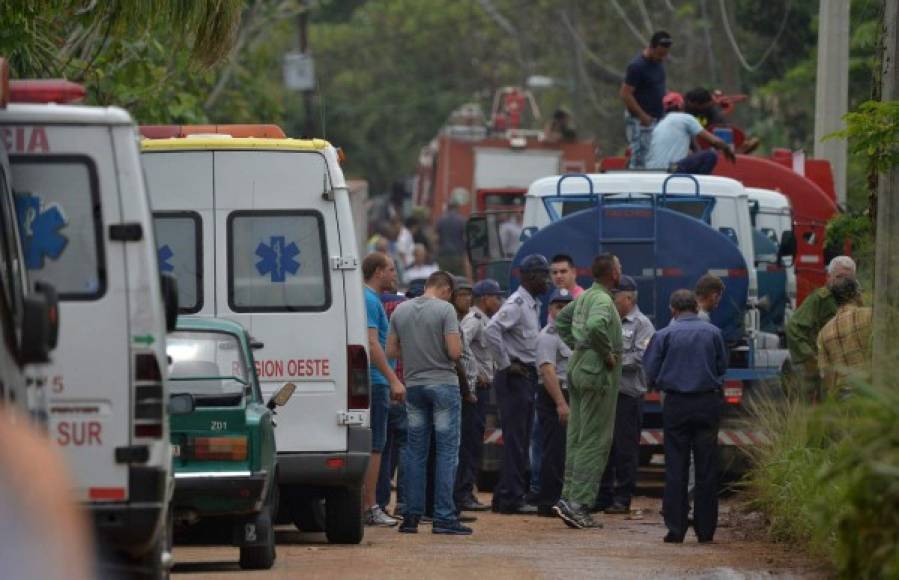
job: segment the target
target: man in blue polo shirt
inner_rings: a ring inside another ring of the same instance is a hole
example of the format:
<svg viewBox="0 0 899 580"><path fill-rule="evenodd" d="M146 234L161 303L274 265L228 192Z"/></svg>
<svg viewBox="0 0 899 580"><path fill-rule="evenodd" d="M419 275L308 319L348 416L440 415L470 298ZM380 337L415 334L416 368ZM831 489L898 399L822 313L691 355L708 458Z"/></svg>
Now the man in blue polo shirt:
<svg viewBox="0 0 899 580"><path fill-rule="evenodd" d="M640 169L644 167L649 150L653 128L664 113L663 100L666 93L666 74L663 62L667 56L673 40L667 31L657 31L652 35L649 46L645 48L629 63L619 94L626 107L625 116L626 139L630 150L629 168Z"/></svg>
<svg viewBox="0 0 899 580"><path fill-rule="evenodd" d="M385 353L388 330L388 318L380 299L381 293L396 287L397 272L393 260L381 252L372 252L363 260L362 267L368 326L370 361L369 366L371 389L370 421L372 436L372 450L365 481L364 499L366 508L365 519L367 525L380 526L395 526L399 521L388 516L377 502L376 493L382 453L385 447L389 407L391 398L401 403L405 396L405 387L395 373Z"/></svg>
<svg viewBox="0 0 899 580"><path fill-rule="evenodd" d="M682 544L688 527L688 475L691 450L695 461L696 484L694 506L694 527L700 543L712 542L717 525L718 505L717 441L722 403L722 387L729 357L720 329L699 318L696 296L689 290L677 290L671 295L670 306L674 321L653 336L643 358L646 381L664 391L663 419L665 462L665 487L663 499L664 519L668 532L663 541Z"/></svg>

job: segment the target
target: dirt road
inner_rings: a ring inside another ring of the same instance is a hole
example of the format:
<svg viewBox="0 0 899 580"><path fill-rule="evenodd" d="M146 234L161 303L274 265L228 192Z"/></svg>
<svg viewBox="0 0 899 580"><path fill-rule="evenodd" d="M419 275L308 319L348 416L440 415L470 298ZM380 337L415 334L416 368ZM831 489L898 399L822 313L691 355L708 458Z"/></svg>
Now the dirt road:
<svg viewBox="0 0 899 580"><path fill-rule="evenodd" d="M278 558L272 571L247 573L237 566L237 548L205 547L175 547L175 577L195 580L218 578L444 578L456 580L487 580L535 578L666 578L696 578L730 580L754 578L820 578L826 572L782 546L763 541L758 522L736 511L734 500L724 501L715 544L699 546L691 532L684 545L663 544L664 531L657 498L637 498L633 507L642 513L636 516L600 516L606 527L600 530L569 530L559 520L539 517L478 514L479 520L471 525L476 532L470 537L433 536L429 526L422 526L418 535L398 534L395 529L369 529L361 546L329 546L321 534L300 533L288 526L278 528Z"/></svg>

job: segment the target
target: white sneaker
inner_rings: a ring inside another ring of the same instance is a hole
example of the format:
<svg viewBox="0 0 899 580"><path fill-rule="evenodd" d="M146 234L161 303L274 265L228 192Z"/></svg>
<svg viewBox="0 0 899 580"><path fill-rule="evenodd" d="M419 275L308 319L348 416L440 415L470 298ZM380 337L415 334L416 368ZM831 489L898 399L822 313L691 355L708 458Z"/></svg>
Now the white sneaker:
<svg viewBox="0 0 899 580"><path fill-rule="evenodd" d="M367 526L389 527L396 526L400 521L391 517L386 514L379 505L374 505L365 511L365 522Z"/></svg>

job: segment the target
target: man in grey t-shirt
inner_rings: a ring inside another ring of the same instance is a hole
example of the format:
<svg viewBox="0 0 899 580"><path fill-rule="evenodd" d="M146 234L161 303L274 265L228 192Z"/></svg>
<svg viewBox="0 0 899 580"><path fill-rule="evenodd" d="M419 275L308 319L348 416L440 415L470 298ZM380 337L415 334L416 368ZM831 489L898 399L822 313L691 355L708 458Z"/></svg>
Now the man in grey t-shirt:
<svg viewBox="0 0 899 580"><path fill-rule="evenodd" d="M391 315L387 347L388 356L402 360L407 389L406 402L408 421L407 442L401 458L406 485L406 499L404 519L398 531L406 533L417 533L419 521L424 513L427 459L432 424L436 440L436 459L434 489L434 514L432 532L437 534L468 535L473 531L460 523L453 499L454 482L459 453L461 398L455 364L463 353L456 311L449 301L455 287L451 275L444 271L437 271L427 278L424 295L399 305Z"/></svg>

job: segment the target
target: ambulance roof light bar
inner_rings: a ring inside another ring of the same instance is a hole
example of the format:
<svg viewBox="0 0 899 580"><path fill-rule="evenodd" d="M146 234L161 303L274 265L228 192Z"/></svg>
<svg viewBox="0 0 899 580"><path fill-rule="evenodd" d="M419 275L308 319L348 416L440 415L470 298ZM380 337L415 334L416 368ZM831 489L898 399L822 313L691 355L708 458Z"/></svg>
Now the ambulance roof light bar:
<svg viewBox="0 0 899 580"><path fill-rule="evenodd" d="M284 139L286 135L280 127L274 124L224 124L220 125L140 125L140 132L143 138L150 139L183 138L192 135L214 135L229 136L235 138L263 138Z"/></svg>
<svg viewBox="0 0 899 580"><path fill-rule="evenodd" d="M30 79L26 80L15 80L9 81L9 101L17 103L59 103L59 104L80 102L86 95L86 90L82 85L62 79Z"/></svg>

